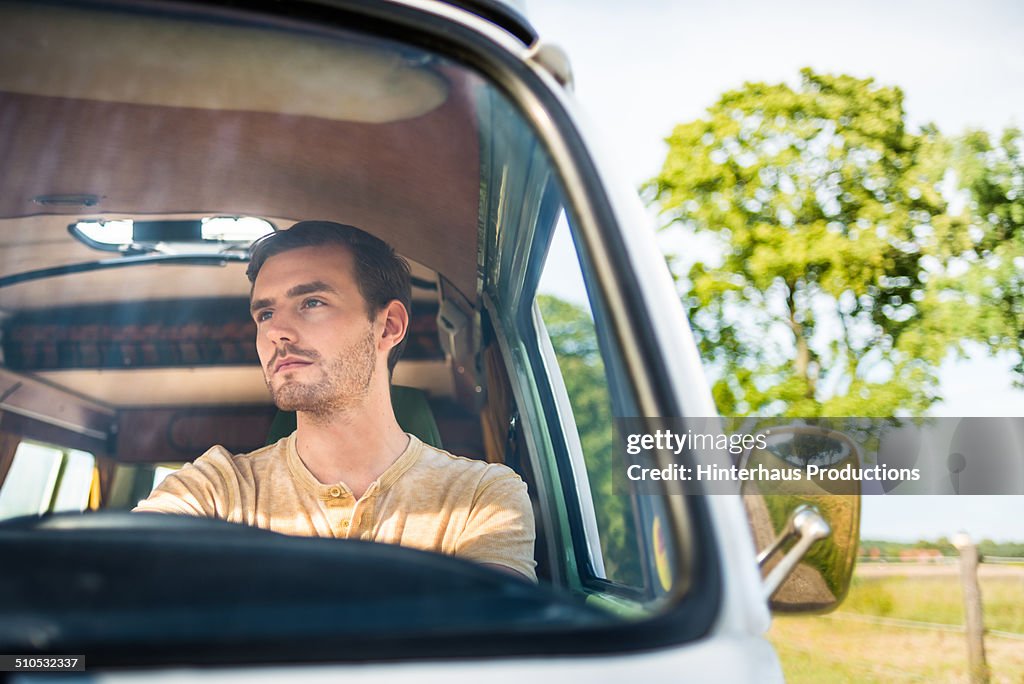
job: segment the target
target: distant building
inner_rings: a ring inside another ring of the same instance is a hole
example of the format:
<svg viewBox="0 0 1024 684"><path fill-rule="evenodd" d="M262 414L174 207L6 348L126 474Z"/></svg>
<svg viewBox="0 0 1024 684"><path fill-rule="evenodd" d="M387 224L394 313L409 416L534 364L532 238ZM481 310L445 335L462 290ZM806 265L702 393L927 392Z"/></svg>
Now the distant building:
<svg viewBox="0 0 1024 684"><path fill-rule="evenodd" d="M860 555L861 557L871 561L878 561L881 559L882 555L880 548L876 546L874 546L866 549L863 549L862 547Z"/></svg>
<svg viewBox="0 0 1024 684"><path fill-rule="evenodd" d="M942 562L944 557L940 550L934 549L905 549L899 551L899 561L904 562L931 563Z"/></svg>

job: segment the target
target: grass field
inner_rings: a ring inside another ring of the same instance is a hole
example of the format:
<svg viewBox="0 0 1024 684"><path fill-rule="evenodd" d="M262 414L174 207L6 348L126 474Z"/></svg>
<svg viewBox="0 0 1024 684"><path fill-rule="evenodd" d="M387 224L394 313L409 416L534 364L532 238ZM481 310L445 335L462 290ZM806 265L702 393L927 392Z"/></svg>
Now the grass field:
<svg viewBox="0 0 1024 684"><path fill-rule="evenodd" d="M869 622L877 617L953 625L963 625L963 607L957 566L889 566L858 567L849 596L837 612L823 617L776 617L769 636L779 653L788 682L967 682L968 678L965 634ZM983 600L986 629L1024 635L1024 566L982 566L979 575ZM985 644L993 682L1024 684L1024 641L988 634Z"/></svg>

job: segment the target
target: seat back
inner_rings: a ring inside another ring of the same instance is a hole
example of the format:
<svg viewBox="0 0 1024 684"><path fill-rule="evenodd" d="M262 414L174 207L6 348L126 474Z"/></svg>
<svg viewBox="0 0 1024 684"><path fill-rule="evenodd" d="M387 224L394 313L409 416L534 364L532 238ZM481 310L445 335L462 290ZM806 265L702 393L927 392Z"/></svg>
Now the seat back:
<svg viewBox="0 0 1024 684"><path fill-rule="evenodd" d="M440 449L443 448L439 431L428 402L426 393L420 389L406 386L392 385L391 390L392 405L398 422L402 429L414 435L425 443ZM271 425L266 444L271 444L291 434L296 428L296 413L291 411L278 411Z"/></svg>

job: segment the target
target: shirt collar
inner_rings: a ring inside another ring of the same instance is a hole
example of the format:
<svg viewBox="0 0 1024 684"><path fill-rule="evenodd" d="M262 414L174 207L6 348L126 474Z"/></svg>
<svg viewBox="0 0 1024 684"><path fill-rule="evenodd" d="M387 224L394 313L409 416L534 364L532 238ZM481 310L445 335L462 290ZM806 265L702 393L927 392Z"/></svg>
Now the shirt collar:
<svg viewBox="0 0 1024 684"><path fill-rule="evenodd" d="M414 435L407 433L410 442L402 453L367 489L364 496L379 493L390 489L418 460L422 451L422 442ZM297 450L297 430L286 439L285 449L287 465L294 479L306 489L321 497L328 497L330 489L341 486L350 491L345 483L323 484L310 472L299 456Z"/></svg>

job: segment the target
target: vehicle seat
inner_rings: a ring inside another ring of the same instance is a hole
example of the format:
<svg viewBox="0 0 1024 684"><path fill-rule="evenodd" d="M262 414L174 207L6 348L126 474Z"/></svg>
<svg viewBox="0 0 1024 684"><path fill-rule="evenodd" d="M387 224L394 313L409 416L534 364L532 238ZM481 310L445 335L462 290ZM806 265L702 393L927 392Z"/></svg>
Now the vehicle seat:
<svg viewBox="0 0 1024 684"><path fill-rule="evenodd" d="M396 385L391 386L391 398L396 418L402 429L414 435L424 442L439 449L443 449L440 433L432 411L427 400L427 393L418 388ZM267 444L271 444L291 434L296 428L296 412L286 411L278 411L271 425L267 439Z"/></svg>

